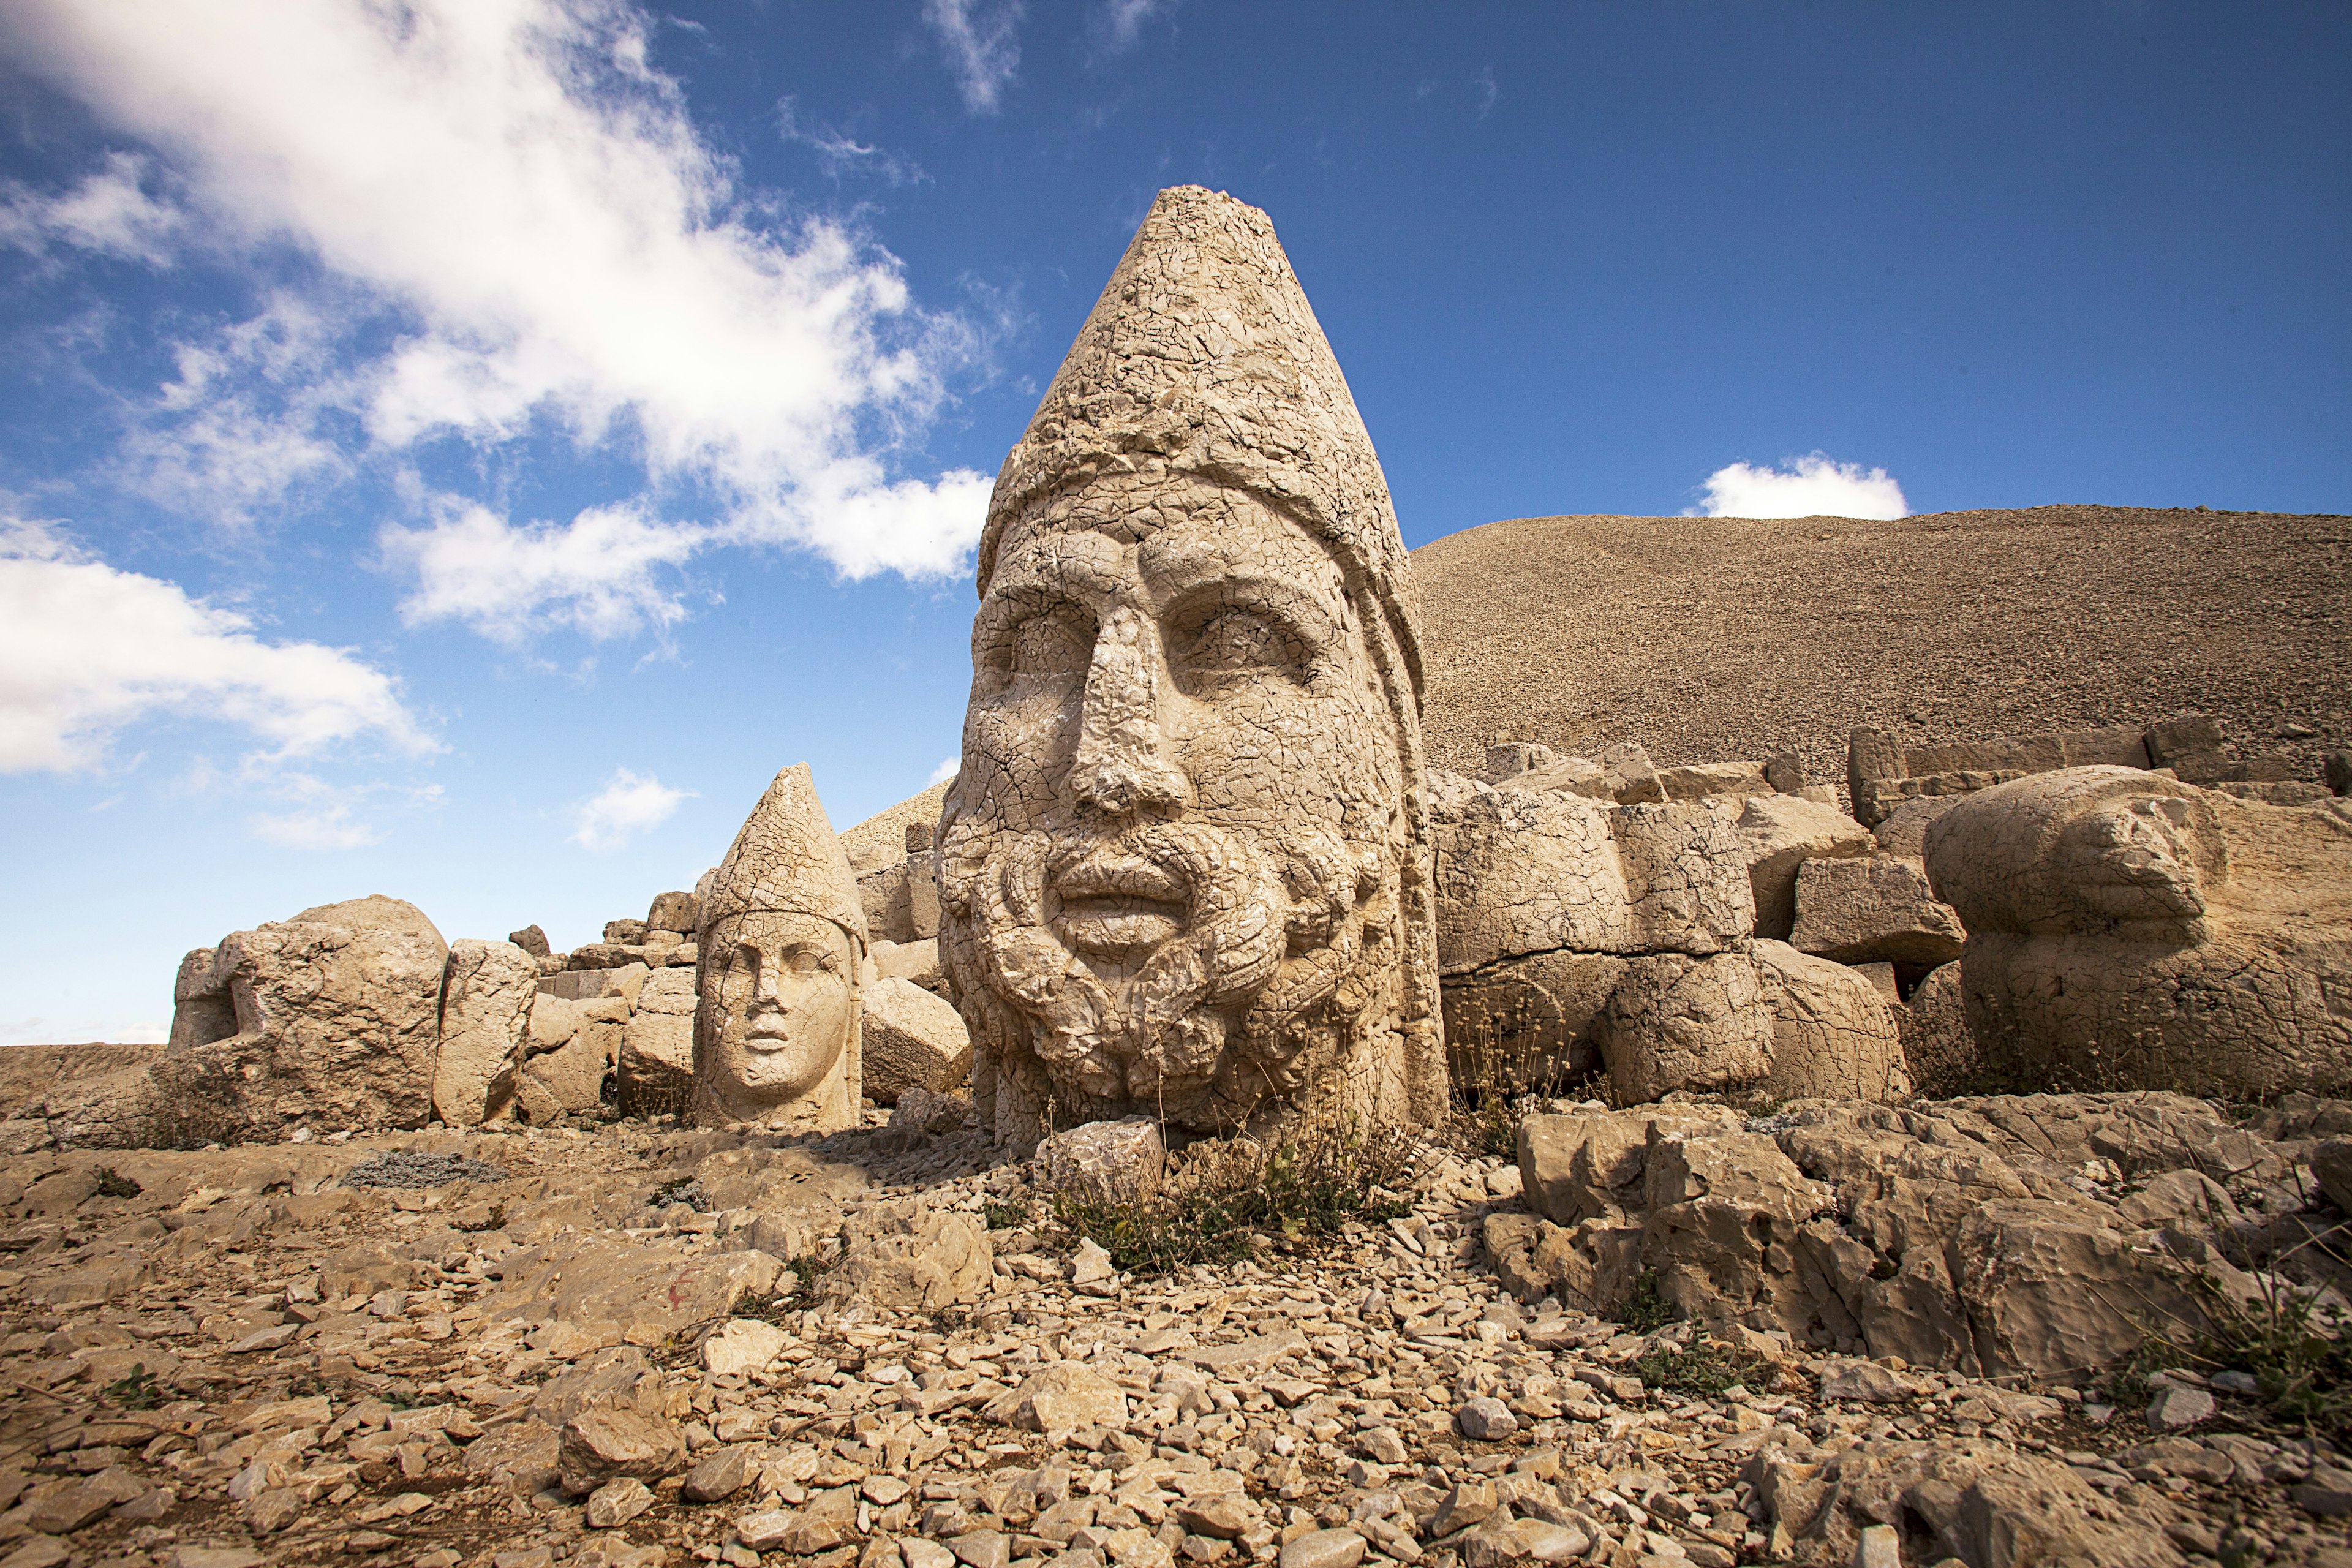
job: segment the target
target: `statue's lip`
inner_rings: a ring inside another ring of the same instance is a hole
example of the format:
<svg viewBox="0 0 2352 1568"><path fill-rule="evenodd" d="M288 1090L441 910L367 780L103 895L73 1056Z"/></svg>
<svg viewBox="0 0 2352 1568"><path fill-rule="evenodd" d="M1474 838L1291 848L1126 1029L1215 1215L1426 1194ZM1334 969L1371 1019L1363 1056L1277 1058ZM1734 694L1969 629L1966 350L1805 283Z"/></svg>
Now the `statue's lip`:
<svg viewBox="0 0 2352 1568"><path fill-rule="evenodd" d="M1171 905L1181 909L1186 904L1186 889L1181 879L1160 866L1143 857L1091 855L1055 872L1051 879L1054 889L1066 904L1108 900Z"/></svg>

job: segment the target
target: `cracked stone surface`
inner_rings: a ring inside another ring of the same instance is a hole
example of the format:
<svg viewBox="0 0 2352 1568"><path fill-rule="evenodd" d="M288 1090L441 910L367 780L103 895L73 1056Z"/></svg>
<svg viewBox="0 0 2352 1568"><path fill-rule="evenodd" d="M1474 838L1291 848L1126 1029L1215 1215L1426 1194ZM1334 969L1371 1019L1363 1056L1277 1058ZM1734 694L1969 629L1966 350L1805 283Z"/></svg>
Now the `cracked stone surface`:
<svg viewBox="0 0 2352 1568"><path fill-rule="evenodd" d="M999 478L979 552L973 676L959 775L945 796L937 856L941 957L973 1040L975 1100L985 1126L1017 1148L1057 1125L1145 1112L1203 1131L1336 1112L1369 1122L1432 1123L1445 1103L1420 723L1420 642L1410 569L1377 458L1329 348L1265 215L1226 196L1186 186L1157 199Z"/></svg>

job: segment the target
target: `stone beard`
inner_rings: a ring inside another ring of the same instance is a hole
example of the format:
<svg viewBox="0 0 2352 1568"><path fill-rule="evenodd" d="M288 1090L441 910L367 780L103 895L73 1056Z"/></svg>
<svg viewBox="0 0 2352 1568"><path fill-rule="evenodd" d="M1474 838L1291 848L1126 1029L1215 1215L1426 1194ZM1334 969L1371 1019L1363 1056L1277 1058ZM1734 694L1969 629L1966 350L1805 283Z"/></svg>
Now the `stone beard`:
<svg viewBox="0 0 2352 1568"><path fill-rule="evenodd" d="M856 1125L857 1108L850 1086L860 1019L857 983L858 944L834 921L807 913L754 910L712 921L704 933L695 1034L695 1121L701 1125L751 1124L791 1130L826 1131Z"/></svg>
<svg viewBox="0 0 2352 1568"><path fill-rule="evenodd" d="M1369 1122L1409 1119L1402 1031L1408 790L1392 692L1405 683L1377 605L1318 540L1255 493L1163 468L1033 497L1004 531L973 630L974 675L958 781L949 795L939 848L942 954L975 1040L975 1087L985 1119L1003 1140L1024 1144L1055 1125L1145 1112L1194 1131L1233 1131L1284 1110L1338 1110Z"/></svg>

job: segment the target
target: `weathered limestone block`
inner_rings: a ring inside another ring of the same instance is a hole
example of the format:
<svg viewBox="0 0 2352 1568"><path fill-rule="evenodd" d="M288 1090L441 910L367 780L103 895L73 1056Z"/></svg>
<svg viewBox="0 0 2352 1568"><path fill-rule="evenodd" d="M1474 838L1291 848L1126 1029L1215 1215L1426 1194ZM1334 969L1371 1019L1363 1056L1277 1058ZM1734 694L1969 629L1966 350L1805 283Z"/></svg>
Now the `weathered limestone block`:
<svg viewBox="0 0 2352 1568"><path fill-rule="evenodd" d="M668 891L656 895L652 902L645 923L649 931L666 931L690 937L698 928L700 917L699 900L695 893L685 891Z"/></svg>
<svg viewBox="0 0 2352 1568"><path fill-rule="evenodd" d="M1923 965L1941 964L1958 959L1968 936L1958 914L1936 898L1922 863L1881 854L1859 859L1816 859L1800 866L1795 889L1796 918L1790 940L1801 951L1846 963L1884 961Z"/></svg>
<svg viewBox="0 0 2352 1568"><path fill-rule="evenodd" d="M1752 954L1736 952L1698 958L1675 952L1632 959L1604 1013L1599 1032L1599 1047L1621 1101L1654 1100L1674 1090L1709 1091L1735 1090L1759 1084L1770 1075L1774 1025L1771 1005Z"/></svg>
<svg viewBox="0 0 2352 1568"><path fill-rule="evenodd" d="M527 1053L530 1020L537 994L538 966L531 954L516 943L462 939L451 947L445 973L439 1012L439 1043L432 1092L434 1113L450 1126L477 1126L502 1113L517 1090L517 1076Z"/></svg>
<svg viewBox="0 0 2352 1568"><path fill-rule="evenodd" d="M1602 749L1595 758L1547 756L1509 781L1517 787L1529 792L1561 792L1616 804L1662 804L1670 798L1662 777L1643 747L1638 742L1621 742Z"/></svg>
<svg viewBox="0 0 2352 1568"><path fill-rule="evenodd" d="M526 1058L517 1081L517 1116L531 1125L543 1125L567 1113L594 1110L603 1101L607 1076L615 1069L631 1008L629 994L616 992L572 1002L543 992L533 1001Z"/></svg>
<svg viewBox="0 0 2352 1568"><path fill-rule="evenodd" d="M1870 831L1836 808L1789 795L1752 795L1742 802L1737 824L1741 857L1746 865L1755 908L1755 933L1759 937L1786 942L1795 919L1795 884L1800 866L1807 860L1853 858L1871 854L1874 842Z"/></svg>
<svg viewBox="0 0 2352 1568"><path fill-rule="evenodd" d="M1668 801L1694 800L1713 797L1738 797L1776 793L1775 786L1767 781L1762 762L1727 761L1674 766L1657 771L1657 778Z"/></svg>
<svg viewBox="0 0 2352 1568"><path fill-rule="evenodd" d="M1736 1323L1755 1330L1798 1332L1808 1318L1806 1294L1792 1244L1801 1225L1834 1209L1833 1194L1808 1178L1766 1135L1738 1132L1684 1138L1654 1128L1644 1159L1645 1205L1641 1257L1659 1276L1660 1295L1686 1314L1719 1330Z"/></svg>
<svg viewBox="0 0 2352 1568"><path fill-rule="evenodd" d="M509 933L507 940L522 950L535 960L545 960L553 956L550 944L543 930L535 923Z"/></svg>
<svg viewBox="0 0 2352 1568"><path fill-rule="evenodd" d="M959 773L943 804L937 852L942 957L973 1037L975 1102L996 1138L1026 1148L1043 1133L1045 1106L1084 1121L1147 1113L1205 1132L1326 1113L1377 1122L1436 1122L1447 1103L1420 724L1421 649L1412 571L1375 454L1338 366L1265 215L1229 197L1188 186L1160 194L1000 474L978 551L974 674Z"/></svg>
<svg viewBox="0 0 2352 1568"><path fill-rule="evenodd" d="M876 940L870 953L877 974L883 979L903 979L936 994L942 993L944 984L936 938L903 943Z"/></svg>
<svg viewBox="0 0 2352 1568"><path fill-rule="evenodd" d="M1961 973L1969 1030L1986 1071L2011 1082L2168 1089L2257 1100L2292 1090L2335 1095L2352 1086L2352 1016L2341 1001L2352 989L2352 824L2338 803L2280 808L2239 800L2141 771L2091 767L2038 775L1974 795L1930 826L1927 838L1930 875L1971 926Z"/></svg>
<svg viewBox="0 0 2352 1568"><path fill-rule="evenodd" d="M1524 1197L1529 1207L1560 1226L1570 1227L1590 1218L1618 1222L1641 1213L1646 1199L1645 1164L1653 1131L1694 1136L1738 1129L1743 1121L1737 1111L1724 1107L1673 1106L1528 1116L1521 1120L1516 1140Z"/></svg>
<svg viewBox="0 0 2352 1568"><path fill-rule="evenodd" d="M231 934L219 944L201 975L182 975L184 1021L175 1017L174 1045L151 1069L158 1089L158 1113L173 1123L156 1131L165 1143L205 1133L198 1141L274 1140L292 1131L373 1131L421 1126L431 1115L446 942L415 906L379 896L303 911L306 918Z"/></svg>
<svg viewBox="0 0 2352 1568"><path fill-rule="evenodd" d="M1754 950L1770 992L1773 1026L1771 1071L1765 1087L1769 1095L1780 1100L1816 1098L1894 1102L1908 1098L1912 1086L1895 1020L1870 982L1843 965L1805 954L1787 943L1760 940Z"/></svg>
<svg viewBox="0 0 2352 1568"><path fill-rule="evenodd" d="M694 1041L694 1120L705 1126L751 1125L801 1131L828 1131L856 1125L861 1096L860 984L866 964L866 935L856 882L803 763L780 772L749 816L703 897Z"/></svg>
<svg viewBox="0 0 2352 1568"><path fill-rule="evenodd" d="M616 1089L618 1107L624 1115L675 1114L684 1110L691 1100L693 1081L693 1039L698 994L693 972L671 966L651 973L638 993L637 1005L625 1022L616 1061Z"/></svg>
<svg viewBox="0 0 2352 1568"><path fill-rule="evenodd" d="M963 1020L950 1005L904 978L883 978L864 987L862 1051L864 1093L877 1103L895 1105L905 1091L915 1087L944 1094L965 1088L970 1077L972 1047Z"/></svg>
<svg viewBox="0 0 2352 1568"><path fill-rule="evenodd" d="M1939 1098L1961 1092L1979 1077L1979 1062L1967 1022L1961 964L1952 963L1937 967L1923 979L1895 1016L1915 1090L1924 1097Z"/></svg>
<svg viewBox="0 0 2352 1568"><path fill-rule="evenodd" d="M1118 1121L1090 1123L1048 1136L1038 1143L1034 1158L1040 1180L1048 1190L1096 1204L1129 1205L1146 1202L1157 1194L1166 1171L1166 1150L1158 1125L1148 1118L1135 1117Z"/></svg>

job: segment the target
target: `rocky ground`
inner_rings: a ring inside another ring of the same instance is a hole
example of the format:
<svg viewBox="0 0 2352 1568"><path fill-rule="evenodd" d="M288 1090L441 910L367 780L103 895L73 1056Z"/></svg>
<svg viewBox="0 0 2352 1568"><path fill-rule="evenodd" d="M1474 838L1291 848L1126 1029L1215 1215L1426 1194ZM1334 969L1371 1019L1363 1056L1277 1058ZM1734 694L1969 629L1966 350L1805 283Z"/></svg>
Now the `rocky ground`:
<svg viewBox="0 0 2352 1568"><path fill-rule="evenodd" d="M2352 518L2057 505L2051 507L1914 516L1901 521L1560 517L1498 521L1433 542L1412 556L1427 614L1429 751L1435 764L1475 774L1494 732L1588 756L1604 742L1640 742L1662 766L1801 751L1814 779L1843 784L1848 729L1871 724L1920 743L2021 737L2208 710L2251 751L2292 750L2317 779L2319 755L2352 743L2352 617L2340 587L2352 563Z"/></svg>
<svg viewBox="0 0 2352 1568"><path fill-rule="evenodd" d="M2344 1568L2352 1479L2333 1449L2189 1372L2156 1378L2153 1415L2086 1386L2022 1388L1792 1347L1769 1333L1715 1342L1688 1321L1632 1327L1507 1295L1483 1245L1493 1216L1519 1215L1521 1170L1451 1134L1412 1149L1407 1213L1317 1246L1264 1239L1249 1261L1141 1279L1055 1230L1026 1164L1003 1162L949 1112L925 1129L883 1126L803 1142L630 1123L200 1151L26 1155L1 1163L0 1564L411 1563L437 1568L717 1562L877 1568L1140 1568L1279 1562L1280 1568L1585 1561L1615 1568L1715 1568L1773 1559L1895 1563L2308 1563Z"/></svg>

